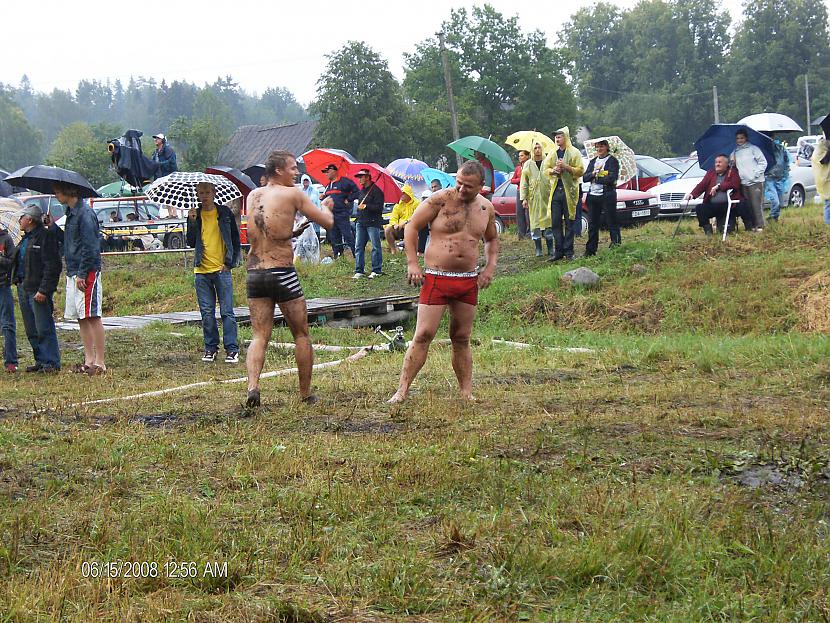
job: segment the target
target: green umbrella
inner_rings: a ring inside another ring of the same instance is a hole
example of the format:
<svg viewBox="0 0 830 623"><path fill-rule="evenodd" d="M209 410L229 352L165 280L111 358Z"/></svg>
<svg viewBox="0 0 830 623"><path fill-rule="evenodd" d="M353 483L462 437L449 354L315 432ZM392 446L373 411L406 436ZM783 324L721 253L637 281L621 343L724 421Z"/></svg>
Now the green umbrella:
<svg viewBox="0 0 830 623"><path fill-rule="evenodd" d="M97 189L98 194L104 197L113 197L132 196L135 194L143 194L145 189L149 187L149 184L145 185L143 189L135 189L129 184L122 180L121 180L102 186Z"/></svg>
<svg viewBox="0 0 830 623"><path fill-rule="evenodd" d="M494 142L479 136L468 136L462 138L447 145L451 149L463 157L469 159L476 159L474 152L482 153L492 164L494 169L506 172L512 172L515 166L507 152L501 146Z"/></svg>

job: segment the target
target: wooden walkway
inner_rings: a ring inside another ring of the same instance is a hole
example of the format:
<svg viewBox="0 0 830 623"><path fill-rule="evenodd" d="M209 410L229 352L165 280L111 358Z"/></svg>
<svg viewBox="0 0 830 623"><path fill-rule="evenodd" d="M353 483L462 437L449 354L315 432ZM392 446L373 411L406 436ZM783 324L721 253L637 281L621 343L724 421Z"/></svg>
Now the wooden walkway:
<svg viewBox="0 0 830 623"><path fill-rule="evenodd" d="M401 324L405 319L414 314L417 308L417 296L394 295L367 299L316 298L307 300L309 324L325 325L339 327L350 327ZM173 325L197 325L201 323L201 317L198 311L153 314L138 316L104 317L103 322L105 330L128 329L140 329L156 322L160 322ZM248 307L238 307L234 310L238 323L243 324L250 324L250 312ZM57 329L70 330L78 330L78 323L70 320L56 323ZM282 324L284 319L277 306L275 313L275 323ZM218 307L215 316L219 318Z"/></svg>

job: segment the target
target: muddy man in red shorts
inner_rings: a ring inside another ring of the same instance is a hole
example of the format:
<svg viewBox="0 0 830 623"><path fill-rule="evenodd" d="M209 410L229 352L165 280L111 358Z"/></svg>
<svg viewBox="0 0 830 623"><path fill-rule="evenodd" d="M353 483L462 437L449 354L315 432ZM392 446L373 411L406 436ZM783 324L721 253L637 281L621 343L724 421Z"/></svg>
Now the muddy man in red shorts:
<svg viewBox="0 0 830 623"><path fill-rule="evenodd" d="M479 288L486 288L491 282L495 272L499 243L492 204L480 194L484 178L484 168L475 160L462 165L456 177L456 187L434 193L416 209L405 232L405 247L408 265L407 276L410 283L421 287L415 335L406 353L397 391L388 402L401 403L407 398L410 386L426 360L430 343L434 338L444 312L448 307L450 316L450 337L452 344L452 365L458 380L462 398L472 400L472 359L470 339ZM418 231L428 225L430 229L430 242L425 255L425 268L421 269L417 256ZM484 238L485 267L478 271L479 241Z"/></svg>

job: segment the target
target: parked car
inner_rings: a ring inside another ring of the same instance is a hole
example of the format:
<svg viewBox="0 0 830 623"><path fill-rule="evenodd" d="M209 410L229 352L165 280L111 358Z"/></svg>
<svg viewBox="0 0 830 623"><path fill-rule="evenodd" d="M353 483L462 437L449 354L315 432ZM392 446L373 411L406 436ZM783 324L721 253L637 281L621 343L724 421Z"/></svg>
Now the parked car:
<svg viewBox="0 0 830 623"><path fill-rule="evenodd" d="M185 227L186 219L174 218L162 218L160 214L161 206L144 196L136 197L104 198L94 198L89 200L91 208L99 221L105 249L110 247L109 241L141 238L148 241L147 236L160 241L160 245L169 249L185 248ZM64 228L65 214L55 222L60 228ZM111 218L115 211L117 220ZM146 248L150 245L141 243Z"/></svg>
<svg viewBox="0 0 830 623"><path fill-rule="evenodd" d="M65 207L57 199L54 195L42 194L36 194L34 195L20 195L16 197L26 205L36 205L40 208L44 215L48 214L55 223L65 215Z"/></svg>
<svg viewBox="0 0 830 623"><path fill-rule="evenodd" d="M624 227L638 225L654 219L659 215L659 205L655 197L650 193L627 189L617 189L617 214L620 225ZM513 184L508 180L496 188L491 199L496 213L496 227L499 234L504 232L508 224L516 222L516 212L517 185ZM585 202L585 192L582 194L582 233L586 232L588 224L587 209ZM583 184L583 192L588 188Z"/></svg>
<svg viewBox="0 0 830 623"><path fill-rule="evenodd" d="M657 185L674 179L680 175L680 170L662 161L650 156L638 155L635 157L637 165L637 176L618 186L620 188L643 191L649 190Z"/></svg>

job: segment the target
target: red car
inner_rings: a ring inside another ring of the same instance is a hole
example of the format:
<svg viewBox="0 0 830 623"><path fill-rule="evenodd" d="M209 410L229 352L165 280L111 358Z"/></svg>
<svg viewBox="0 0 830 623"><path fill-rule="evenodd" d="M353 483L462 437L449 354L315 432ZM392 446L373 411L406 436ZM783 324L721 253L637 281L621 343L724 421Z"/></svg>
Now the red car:
<svg viewBox="0 0 830 623"><path fill-rule="evenodd" d="M617 214L620 225L624 227L638 225L657 218L660 211L658 200L651 193L621 188L617 190ZM491 199L496 212L496 225L499 233L504 232L508 224L516 222L516 211L517 186L507 181L498 186ZM587 231L588 223L587 208L585 204L585 195L583 191L582 200L582 233Z"/></svg>

